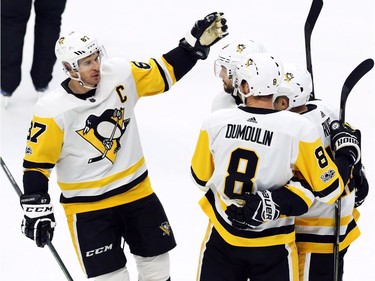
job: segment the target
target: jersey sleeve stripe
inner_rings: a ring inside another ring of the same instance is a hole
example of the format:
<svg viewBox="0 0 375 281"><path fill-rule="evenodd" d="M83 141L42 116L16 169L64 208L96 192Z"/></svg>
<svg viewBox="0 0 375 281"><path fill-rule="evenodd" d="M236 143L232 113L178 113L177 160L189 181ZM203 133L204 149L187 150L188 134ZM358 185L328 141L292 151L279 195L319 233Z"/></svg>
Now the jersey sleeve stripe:
<svg viewBox="0 0 375 281"><path fill-rule="evenodd" d="M23 163L23 167L26 169L52 169L55 165L51 163L39 163L33 162L26 160L24 160Z"/></svg>
<svg viewBox="0 0 375 281"><path fill-rule="evenodd" d="M155 59L153 59L158 68L164 82L165 88L164 87L164 92L168 91L172 85L170 79L167 79L166 75L168 72L168 70L167 69L163 69L160 63Z"/></svg>
<svg viewBox="0 0 375 281"><path fill-rule="evenodd" d="M191 174L195 182L200 186L205 187L207 182L207 181L200 180L196 175L194 172L193 168L191 168Z"/></svg>

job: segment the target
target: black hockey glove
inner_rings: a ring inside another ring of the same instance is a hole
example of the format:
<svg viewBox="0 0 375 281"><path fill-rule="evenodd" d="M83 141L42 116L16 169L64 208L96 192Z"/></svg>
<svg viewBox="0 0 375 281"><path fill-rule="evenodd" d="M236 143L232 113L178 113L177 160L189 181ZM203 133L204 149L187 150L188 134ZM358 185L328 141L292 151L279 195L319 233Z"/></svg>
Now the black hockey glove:
<svg viewBox="0 0 375 281"><path fill-rule="evenodd" d="M369 191L369 187L365 172L364 166L362 164L358 166L359 162L358 164L354 166L353 175L352 181L355 187L355 207L357 208L362 205L362 204L365 200L367 196Z"/></svg>
<svg viewBox="0 0 375 281"><path fill-rule="evenodd" d="M226 24L226 19L222 16L225 14L217 12L213 12L205 17L204 19L197 21L191 31L187 33L185 37L180 40L179 46L190 51L193 56L197 59L206 59L209 53L210 47L211 46L224 37L228 35L228 27Z"/></svg>
<svg viewBox="0 0 375 281"><path fill-rule="evenodd" d="M361 154L359 140L360 131L352 129L349 124L340 122L336 120L330 124L331 136L331 146L336 155L343 154L352 158L353 160L353 165L359 162Z"/></svg>
<svg viewBox="0 0 375 281"><path fill-rule="evenodd" d="M251 229L256 227L260 225L264 222L275 220L279 218L280 214L279 206L273 201L271 192L267 190L263 191L259 191L254 194L250 193L246 193L242 196L234 200L242 207L239 207L233 204L229 206L225 212L228 216L228 218L232 223L233 226L238 229Z"/></svg>
<svg viewBox="0 0 375 281"><path fill-rule="evenodd" d="M56 225L53 211L53 207L50 203L50 196L44 192L39 194L27 194L21 195L20 200L21 205L24 211L24 219L22 220L21 229L22 233L27 237L35 241L38 247L43 247L47 244L46 239L52 240L55 225Z"/></svg>

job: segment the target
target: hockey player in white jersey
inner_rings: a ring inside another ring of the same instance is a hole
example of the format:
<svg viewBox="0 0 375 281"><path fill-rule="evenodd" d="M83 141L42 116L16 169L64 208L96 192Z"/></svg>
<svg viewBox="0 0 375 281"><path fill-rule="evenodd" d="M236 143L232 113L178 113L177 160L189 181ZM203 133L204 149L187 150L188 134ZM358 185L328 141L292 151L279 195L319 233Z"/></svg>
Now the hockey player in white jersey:
<svg viewBox="0 0 375 281"><path fill-rule="evenodd" d="M62 82L61 86L38 100L29 131L24 159L24 193L21 197L21 204L24 210L24 218L22 222L22 232L42 247L53 238L55 220L48 190L48 179L52 168L56 167L57 182L61 190L60 201L64 207L73 244L83 270L87 277L107 281L129 281L122 239L128 244L137 264L140 281L170 281L169 257L168 252L176 245L171 227L161 204L151 186L135 119L134 108L139 98L166 92L196 64L197 60L206 58L212 45L228 34L226 20L221 13L214 12L197 22L175 48L156 59L151 59L147 62L129 62L116 58L103 59L103 49L94 37L75 31L57 40L55 50L57 58L62 64L69 78Z"/></svg>
<svg viewBox="0 0 375 281"><path fill-rule="evenodd" d="M202 189L207 191L199 203L209 219L209 226L202 246L197 279L203 281L219 281L272 280L285 281L298 280L298 259L295 243L294 216L305 213L311 205L315 197L326 203L333 203L343 191L343 183L338 173L337 168L324 149L315 124L299 115L286 111L277 111L273 109L272 96L276 93L283 76L283 68L281 62L275 57L267 53L251 54L237 66L234 76L235 80L235 89L242 98L245 105L216 111L206 118L202 126L191 164L192 179Z"/></svg>
<svg viewBox="0 0 375 281"><path fill-rule="evenodd" d="M335 206L326 204L315 200L308 212L296 218L296 239L300 265L300 281L328 281L332 280L333 274L333 247L335 220L334 216L335 210ZM320 100L309 101L310 94L312 90L312 81L310 73L306 70L294 64L284 64L285 75L278 92L274 97L274 108L280 110L289 110L300 114L310 120L317 125L321 139L327 152L332 156L331 141L331 133L330 126L333 121L338 119L338 111L326 103ZM350 184L341 197L340 243L339 266L339 280L342 280L343 270L343 260L349 246L361 234L355 221L359 216L358 211L354 209L355 199L355 192L353 182L357 182L356 186L356 190L360 190L356 200L358 206L367 195L368 189L367 179L363 173L359 171L354 174L354 178L350 179ZM349 180L350 172L349 165L345 164L338 167L345 184ZM354 170L359 170L359 163ZM350 133L357 135L359 131ZM345 129L349 131L353 131L349 128Z"/></svg>
<svg viewBox="0 0 375 281"><path fill-rule="evenodd" d="M248 39L244 39L240 40L236 40L222 47L217 59L215 61L214 68L215 76L222 79L223 85L223 91L220 91L215 97L212 103L211 108L212 112L222 108L237 107L241 102L241 98L234 93L233 80L233 75L236 65L240 60L253 53L260 53L266 51L264 46L260 43L256 41Z"/></svg>

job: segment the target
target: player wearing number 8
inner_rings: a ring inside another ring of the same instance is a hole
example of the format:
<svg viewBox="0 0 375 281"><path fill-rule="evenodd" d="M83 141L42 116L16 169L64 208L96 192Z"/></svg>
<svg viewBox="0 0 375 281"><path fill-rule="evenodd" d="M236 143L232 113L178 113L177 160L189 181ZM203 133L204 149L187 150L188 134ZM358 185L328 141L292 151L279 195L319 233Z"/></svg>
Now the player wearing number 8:
<svg viewBox="0 0 375 281"><path fill-rule="evenodd" d="M242 98L244 104L236 108L217 110L204 120L191 164L192 177L197 185L206 192L199 203L209 219L209 224L202 249L198 271L198 281L215 280L224 281L269 280L287 281L298 280L298 272L297 253L295 243L294 216L304 214L311 205L315 198L326 203L333 203L343 190L343 184L335 165L325 152L316 125L303 117L286 111L277 111L273 109L272 98L279 88L283 75L282 63L274 56L268 53L247 55L236 67L233 79L236 95ZM268 135L266 142L259 141L264 135ZM246 134L251 132L256 132L253 137ZM226 134L230 128L232 133Z"/></svg>

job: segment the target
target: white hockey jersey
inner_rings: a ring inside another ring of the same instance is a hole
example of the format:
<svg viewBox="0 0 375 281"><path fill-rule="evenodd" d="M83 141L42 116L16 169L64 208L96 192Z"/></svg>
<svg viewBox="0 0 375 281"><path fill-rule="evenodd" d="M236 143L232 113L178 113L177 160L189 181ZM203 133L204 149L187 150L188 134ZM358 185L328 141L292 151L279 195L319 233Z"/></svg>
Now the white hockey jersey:
<svg viewBox="0 0 375 281"><path fill-rule="evenodd" d="M336 166L326 154L318 134L315 124L303 117L291 112L245 107L240 107L232 109L222 109L211 114L203 123L191 164L192 177L199 186L209 188L200 202L201 207L222 237L231 245L249 247L268 246L288 243L294 241L295 237L294 226L294 217L288 217L282 216L277 220L264 223L255 229L243 231L233 228L225 213L227 206L236 204L233 198L246 192L255 192L268 189L273 190L285 185L298 171L303 176L313 189L314 195L301 185L286 186L294 193L301 197L309 207L317 195L322 202L333 203L342 191L343 185Z"/></svg>
<svg viewBox="0 0 375 281"><path fill-rule="evenodd" d="M101 72L101 79L94 96L85 100L80 99L71 94L61 87L39 99L36 105L29 133L24 161L24 167L29 170L37 170L49 177L49 170L56 166L57 180L62 192L60 200L64 207L66 215L111 207L137 200L146 196L153 192L148 176L147 168L142 150L134 112L134 108L139 98L164 92L177 82L172 67L163 57L157 60L152 59L147 63L130 62L119 59L110 59L102 61Z"/></svg>
<svg viewBox="0 0 375 281"><path fill-rule="evenodd" d="M333 249L335 218L335 206L322 203L316 200L305 214L296 218L296 239L299 252L327 253L332 253ZM361 234L355 220L359 217L359 212L354 208L355 190L349 190L346 186L344 196L341 197L340 243L340 250L349 246ZM330 142L330 123L339 118L337 110L333 110L333 107L320 100L307 102L308 111L301 115L305 117L318 126L319 133L326 150L331 153Z"/></svg>

